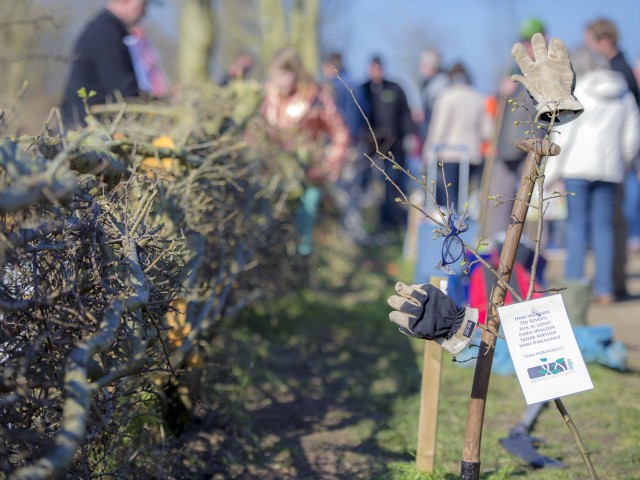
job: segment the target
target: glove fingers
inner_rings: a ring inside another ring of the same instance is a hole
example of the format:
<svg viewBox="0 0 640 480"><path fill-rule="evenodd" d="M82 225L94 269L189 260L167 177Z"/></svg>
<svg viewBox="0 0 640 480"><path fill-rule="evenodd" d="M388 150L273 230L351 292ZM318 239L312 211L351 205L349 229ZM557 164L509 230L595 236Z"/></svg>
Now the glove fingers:
<svg viewBox="0 0 640 480"><path fill-rule="evenodd" d="M534 63L524 48L520 43L515 43L512 49L512 55L519 67L523 73L527 73L534 68Z"/></svg>
<svg viewBox="0 0 640 480"><path fill-rule="evenodd" d="M407 285L402 282L397 282L395 286L395 289L398 294L404 297L409 298L411 295L411 288Z"/></svg>
<svg viewBox="0 0 640 480"><path fill-rule="evenodd" d="M416 305L420 305L426 302L427 294L422 285L416 284L409 286L399 281L396 285L396 290L398 294L402 296Z"/></svg>
<svg viewBox="0 0 640 480"><path fill-rule="evenodd" d="M549 59L564 60L569 60L569 53L567 49L565 44L560 39L554 38L549 42L548 55Z"/></svg>
<svg viewBox="0 0 640 480"><path fill-rule="evenodd" d="M408 330L409 326L409 323L411 319L408 314L397 311L392 311L389 315L389 319L400 327Z"/></svg>
<svg viewBox="0 0 640 480"><path fill-rule="evenodd" d="M532 47L535 61L538 62L547 58L548 54L547 45L544 37L541 33L537 33L532 36L531 43Z"/></svg>
<svg viewBox="0 0 640 480"><path fill-rule="evenodd" d="M388 305L392 307L393 309L403 313L409 314L417 317L421 316L423 309L422 305L416 302L415 299L409 299L396 295L395 295L388 298L387 301Z"/></svg>

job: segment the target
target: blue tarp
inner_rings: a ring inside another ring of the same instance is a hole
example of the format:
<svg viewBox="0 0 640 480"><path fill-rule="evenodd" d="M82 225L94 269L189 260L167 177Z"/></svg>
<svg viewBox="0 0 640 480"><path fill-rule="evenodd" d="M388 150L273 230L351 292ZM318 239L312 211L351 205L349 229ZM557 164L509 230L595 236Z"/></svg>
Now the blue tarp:
<svg viewBox="0 0 640 480"><path fill-rule="evenodd" d="M609 325L577 326L572 328L585 363L591 363L595 362L610 368L622 371L626 370L628 354L626 347L620 342L613 339L613 327ZM496 343L491 372L499 375L513 375L515 371L506 342L499 338ZM473 367L476 363L476 358L479 354L479 349L471 346L456 356L457 364L463 367ZM480 345L482 330L478 328L472 338L471 345Z"/></svg>

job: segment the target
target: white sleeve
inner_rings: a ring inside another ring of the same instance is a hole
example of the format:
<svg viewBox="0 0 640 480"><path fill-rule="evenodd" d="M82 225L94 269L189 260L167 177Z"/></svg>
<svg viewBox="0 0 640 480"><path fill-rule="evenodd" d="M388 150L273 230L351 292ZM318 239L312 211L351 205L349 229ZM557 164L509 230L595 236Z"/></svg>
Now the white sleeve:
<svg viewBox="0 0 640 480"><path fill-rule="evenodd" d="M635 158L640 149L640 112L633 96L630 93L624 96L626 116L622 132L622 154L625 162L629 162Z"/></svg>

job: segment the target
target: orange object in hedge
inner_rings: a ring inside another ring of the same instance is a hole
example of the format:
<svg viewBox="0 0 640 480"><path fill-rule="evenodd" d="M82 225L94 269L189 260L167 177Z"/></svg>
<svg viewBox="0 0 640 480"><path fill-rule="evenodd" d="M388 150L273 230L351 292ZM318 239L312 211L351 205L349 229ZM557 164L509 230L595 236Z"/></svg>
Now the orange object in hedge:
<svg viewBox="0 0 640 480"><path fill-rule="evenodd" d="M161 148L163 147L166 148L175 148L175 144L171 137L167 136L168 135L164 135L155 138L152 143L153 146Z"/></svg>
<svg viewBox="0 0 640 480"><path fill-rule="evenodd" d="M169 305L169 310L166 314L166 321L167 325L170 329L167 334L168 341L173 349L179 348L183 343L185 337L191 330L191 324L187 322L186 307L186 302L184 298L176 298Z"/></svg>
<svg viewBox="0 0 640 480"><path fill-rule="evenodd" d="M146 169L161 169L165 171L170 171L174 166L175 159L170 157L159 158L155 157L146 157L141 161L141 166ZM155 138L152 142L152 146L159 148L175 148L175 144L171 137L164 135Z"/></svg>

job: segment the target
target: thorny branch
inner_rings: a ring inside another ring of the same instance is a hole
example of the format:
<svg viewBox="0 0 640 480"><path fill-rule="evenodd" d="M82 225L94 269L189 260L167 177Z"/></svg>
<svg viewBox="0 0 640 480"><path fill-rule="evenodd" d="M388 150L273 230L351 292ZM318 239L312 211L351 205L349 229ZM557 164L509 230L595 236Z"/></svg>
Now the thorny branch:
<svg viewBox="0 0 640 480"><path fill-rule="evenodd" d="M114 107L115 119L104 113L81 132L70 132L66 141L46 130L39 135L0 145L0 336L0 472L14 478L49 478L66 471L134 471L136 462L126 463L128 456L91 455L108 442L110 451L126 451L125 439L137 433L130 431L136 417L159 415L147 405L157 403L163 394L161 387L169 376L186 372L190 352L214 333L221 319L235 314L270 291L294 281L297 267L289 252L295 250L292 202L272 202L290 195L299 188L290 166L296 163L268 141L252 108L241 118L234 109L238 101L258 102L245 94L217 88L200 94L208 108L186 109L176 99L175 114L159 116L123 106ZM143 169L144 156L178 158L184 151L194 162L166 162L166 168ZM176 149L153 148L154 138L167 133L183 141ZM171 302L184 297L187 307L179 324L170 324ZM253 136L251 148L244 143L245 134Z"/></svg>

